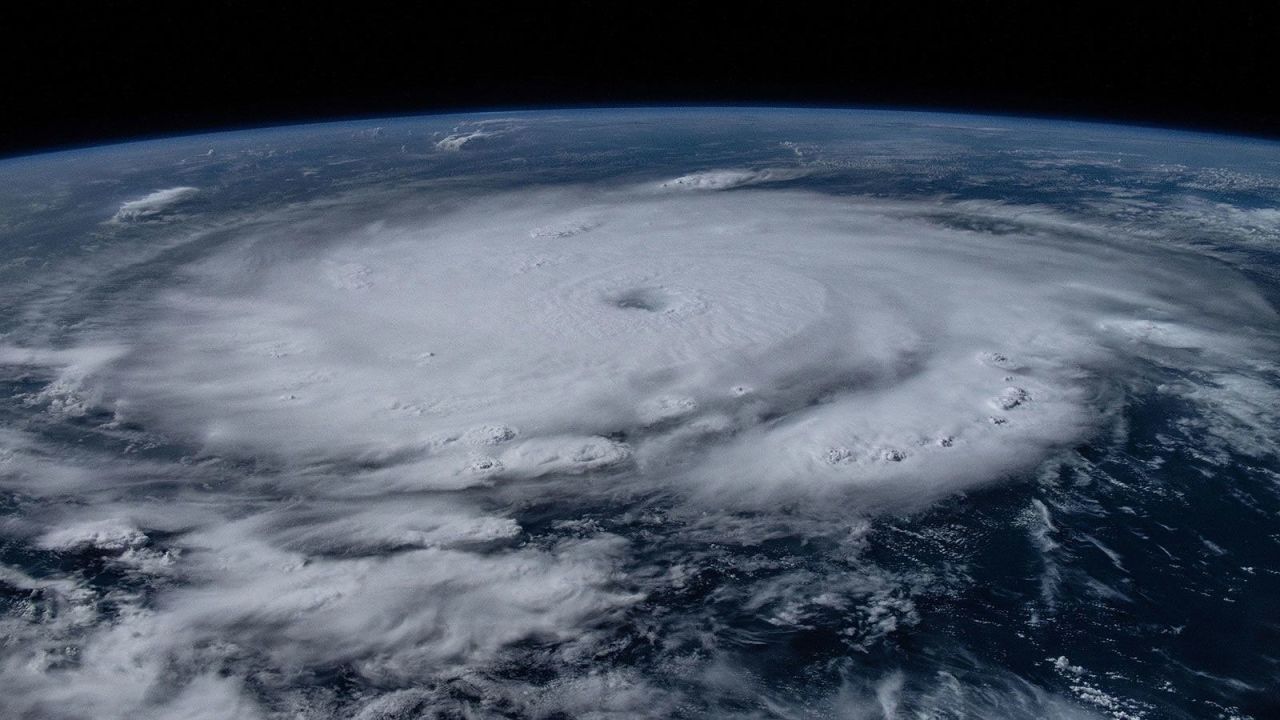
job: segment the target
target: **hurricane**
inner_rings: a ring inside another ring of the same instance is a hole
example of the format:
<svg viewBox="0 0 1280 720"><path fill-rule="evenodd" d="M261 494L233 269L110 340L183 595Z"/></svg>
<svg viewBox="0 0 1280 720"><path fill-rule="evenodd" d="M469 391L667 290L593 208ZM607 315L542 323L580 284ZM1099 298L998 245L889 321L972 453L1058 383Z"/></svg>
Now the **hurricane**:
<svg viewBox="0 0 1280 720"><path fill-rule="evenodd" d="M155 141L0 162L0 299L0 414L0 667L6 716L26 718L729 718L1261 718L1277 708L1274 595L1280 590L1280 314L1280 145L1110 126L907 113L735 110L538 112L322 125Z"/></svg>

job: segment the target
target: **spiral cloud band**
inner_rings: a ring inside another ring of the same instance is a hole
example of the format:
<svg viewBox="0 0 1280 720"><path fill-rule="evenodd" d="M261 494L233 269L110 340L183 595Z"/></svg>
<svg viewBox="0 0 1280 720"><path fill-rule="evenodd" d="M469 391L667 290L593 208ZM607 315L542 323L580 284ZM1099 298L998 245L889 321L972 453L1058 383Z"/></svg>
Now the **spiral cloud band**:
<svg viewBox="0 0 1280 720"><path fill-rule="evenodd" d="M361 464L330 491L345 494L457 489L560 474L622 474L628 482L686 483L689 491L714 490L718 503L751 503L846 492L853 511L881 502L914 502L1021 470L1082 437L1105 411L1109 387L1142 355L1171 347L1214 354L1258 353L1247 337L1220 337L1223 324L1243 329L1268 311L1260 297L1230 272L1166 250L1119 242L1050 217L992 207L958 209L1004 220L1017 230L998 235L954 229L909 205L878 205L794 192L634 192L503 195L420 221L372 224L331 238L266 227L189 266L185 282L150 301L129 350L99 373L100 393L120 417L169 428L220 452L312 465Z"/></svg>

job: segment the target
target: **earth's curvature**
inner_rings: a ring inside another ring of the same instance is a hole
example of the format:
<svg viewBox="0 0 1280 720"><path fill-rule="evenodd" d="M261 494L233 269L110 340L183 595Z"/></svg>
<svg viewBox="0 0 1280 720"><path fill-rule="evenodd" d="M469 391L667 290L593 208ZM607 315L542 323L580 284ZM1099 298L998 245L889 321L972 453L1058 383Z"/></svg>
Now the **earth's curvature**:
<svg viewBox="0 0 1280 720"><path fill-rule="evenodd" d="M514 113L322 125L165 140L4 161L0 178L0 716L23 718L1274 718L1280 709L1280 145L1236 138L1070 123L887 112L710 109Z"/></svg>

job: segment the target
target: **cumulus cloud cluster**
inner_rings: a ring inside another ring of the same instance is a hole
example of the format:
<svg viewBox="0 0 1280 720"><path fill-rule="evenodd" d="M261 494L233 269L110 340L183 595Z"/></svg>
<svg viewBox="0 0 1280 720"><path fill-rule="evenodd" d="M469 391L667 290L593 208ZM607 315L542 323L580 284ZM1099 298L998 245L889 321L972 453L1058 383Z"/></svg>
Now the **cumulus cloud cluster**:
<svg viewBox="0 0 1280 720"><path fill-rule="evenodd" d="M436 149L447 152L458 152L470 143L488 138L500 137L511 132L513 128L513 121L500 119L464 122L455 127L448 134L433 143Z"/></svg>
<svg viewBox="0 0 1280 720"><path fill-rule="evenodd" d="M1233 271L1151 243L1127 241L1037 210L863 201L743 186L792 177L774 172L724 170L631 189L538 191L471 199L450 210L320 235L260 224L179 269L180 281L103 316L78 344L55 351L8 347L0 359L48 372L50 380L29 402L49 413L104 411L117 433L143 427L191 451L175 476L144 464L97 474L72 465L47 491L98 502L30 518L17 530L48 551L93 553L136 577L160 578L155 597L118 598L114 616L80 586L13 576L33 593L33 621L5 620L21 643L2 660L8 703L20 713L62 716L248 717L286 711L254 700L311 674L341 670L385 687L425 686L368 701L360 717L396 717L441 701L447 682L479 683L520 648L579 670L609 643L610 624L664 587L686 582L677 568L636 568L634 542L581 521L556 541L539 541L513 511L568 497L672 496L701 519L691 532L727 533L722 513L799 507L847 523L882 510L904 510L1023 471L1094 432L1150 364L1168 361L1220 376L1224 442L1270 417L1275 390L1248 375L1274 357L1274 340L1258 329L1276 319L1260 294ZM877 578L855 576L814 594L815 574L796 572L739 600L784 626L827 611L858 615L870 639L914 620L914 608ZM559 677L564 705L531 713L610 705L622 715L663 714L662 694L637 677L581 671ZM34 439L0 434L10 454L6 484L39 495L43 458ZM116 220L146 218L192 191L179 187L124 204ZM459 149L481 130L445 138L443 149ZM896 702L891 680L877 691L877 707ZM1004 227L999 234L975 230L975 218ZM163 522L154 513L157 493L166 498Z"/></svg>
<svg viewBox="0 0 1280 720"><path fill-rule="evenodd" d="M143 197L123 202L111 220L118 223L137 222L155 219L176 205L198 192L198 188L183 186L158 190Z"/></svg>
<svg viewBox="0 0 1280 720"><path fill-rule="evenodd" d="M693 173L661 182L658 186L663 189L678 190L725 190L743 186L797 179L807 174L806 170L799 168L764 168L755 169L712 170Z"/></svg>

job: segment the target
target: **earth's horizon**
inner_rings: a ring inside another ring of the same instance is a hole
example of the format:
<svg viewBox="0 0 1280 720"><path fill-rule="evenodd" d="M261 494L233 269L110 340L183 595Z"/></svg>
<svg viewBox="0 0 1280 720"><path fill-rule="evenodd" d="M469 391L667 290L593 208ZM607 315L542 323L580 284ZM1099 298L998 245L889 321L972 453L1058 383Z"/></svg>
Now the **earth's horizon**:
<svg viewBox="0 0 1280 720"><path fill-rule="evenodd" d="M876 110L728 107L486 112L314 124L151 140L0 160L0 715L18 718L1270 718L1280 712L1280 237L1280 142L1059 120Z"/></svg>

